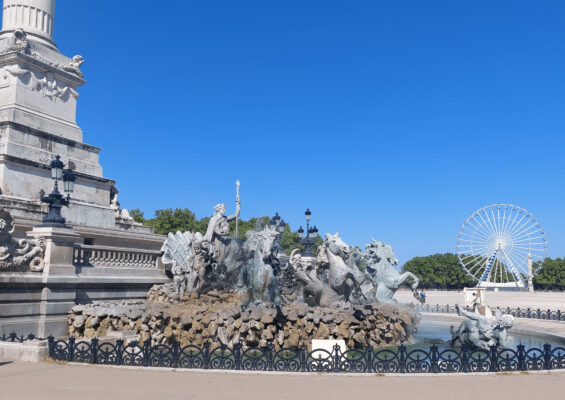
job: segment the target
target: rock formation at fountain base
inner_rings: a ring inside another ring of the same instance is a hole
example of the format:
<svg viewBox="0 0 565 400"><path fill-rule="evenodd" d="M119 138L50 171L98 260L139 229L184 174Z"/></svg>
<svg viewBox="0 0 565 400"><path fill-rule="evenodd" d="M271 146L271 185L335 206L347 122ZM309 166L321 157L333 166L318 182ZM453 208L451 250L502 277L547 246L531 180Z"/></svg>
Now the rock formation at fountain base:
<svg viewBox="0 0 565 400"><path fill-rule="evenodd" d="M134 331L142 342L150 338L153 344L166 344L176 340L183 346L190 344L200 346L205 342L231 346L239 341L245 348L252 347L266 348L270 342L277 348L296 348L304 344L310 347L312 339L343 339L349 348L380 347L408 343L419 319L415 311L407 307L376 304L352 305L344 302L331 307L310 307L302 303L293 303L277 308L264 303L243 306L239 294L214 291L198 296L193 293L185 295L182 303L170 303L162 285L158 286L147 295L151 300L139 301L102 302L75 306L68 315L68 333L70 337L81 338L103 337L114 331Z"/></svg>

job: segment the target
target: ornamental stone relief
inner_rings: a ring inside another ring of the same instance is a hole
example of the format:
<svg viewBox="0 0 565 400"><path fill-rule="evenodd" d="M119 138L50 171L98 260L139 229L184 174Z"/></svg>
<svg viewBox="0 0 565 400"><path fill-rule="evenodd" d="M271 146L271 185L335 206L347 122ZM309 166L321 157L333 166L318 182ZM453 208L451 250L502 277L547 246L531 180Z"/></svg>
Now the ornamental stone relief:
<svg viewBox="0 0 565 400"><path fill-rule="evenodd" d="M0 75L6 82L10 75L17 78L29 88L33 91L37 91L41 93L43 97L47 98L52 101L57 101L57 99L66 102L72 95L76 100L79 96L79 93L73 88L69 86L60 86L53 73L47 72L45 73L37 72L24 68L17 64L15 65L7 66L1 69Z"/></svg>
<svg viewBox="0 0 565 400"><path fill-rule="evenodd" d="M43 239L25 240L27 239L15 239L11 237L14 229L14 224L13 219L9 212L4 209L0 209L0 271L5 270L10 270L38 272L42 272L44 268L44 261L45 243Z"/></svg>

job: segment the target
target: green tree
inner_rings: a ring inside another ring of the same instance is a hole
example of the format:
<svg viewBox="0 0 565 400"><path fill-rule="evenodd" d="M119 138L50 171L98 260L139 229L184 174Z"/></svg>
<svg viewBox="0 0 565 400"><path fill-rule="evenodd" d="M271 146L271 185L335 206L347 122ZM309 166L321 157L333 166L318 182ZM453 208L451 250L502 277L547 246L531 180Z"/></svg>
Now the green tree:
<svg viewBox="0 0 565 400"><path fill-rule="evenodd" d="M544 261L540 270L534 278L534 289L553 290L565 290L565 259L559 258L555 259L547 258ZM537 267L534 264L534 269Z"/></svg>
<svg viewBox="0 0 565 400"><path fill-rule="evenodd" d="M146 221L144 217L144 213L139 209L133 209L128 212L130 212L130 216L134 219L135 222L144 224Z"/></svg>
<svg viewBox="0 0 565 400"><path fill-rule="evenodd" d="M182 209L178 208L174 208L155 210L155 217L150 219L145 219L143 213L138 209L131 210L130 213L136 222L142 223L153 228L155 233L165 235L170 232L185 231L199 232L205 234L210 217L207 217L197 220L194 213L190 210L186 208ZM287 223L281 238L281 245L286 254L290 255L293 250L297 248L301 251L305 250L300 235L295 231L293 232ZM238 238L245 238L246 231L253 230L258 230L262 229L270 223L271 218L267 216L261 217L253 217L248 220L239 219L238 224ZM312 252L316 255L316 247L323 243L322 238L318 235L313 241ZM230 235L235 237L235 229L236 223L234 219L229 223L230 229Z"/></svg>
<svg viewBox="0 0 565 400"><path fill-rule="evenodd" d="M289 225L287 224L283 233L282 234L280 242L284 252L288 255L295 249L299 249L300 251L304 251L304 246L301 241L300 235L296 232L292 232Z"/></svg>
<svg viewBox="0 0 565 400"><path fill-rule="evenodd" d="M476 284L475 280L469 276L460 265L458 258L455 254L449 253L437 254L424 257L415 257L404 264L403 270L412 272L420 278L420 287L425 288L445 288L449 289L473 286Z"/></svg>
<svg viewBox="0 0 565 400"><path fill-rule="evenodd" d="M187 208L183 209L178 208L174 209L168 208L170 209L156 210L154 219L146 220L146 224L154 228L155 233L165 235L171 232L198 231L202 233L205 232L206 227L203 228L202 221L196 220L194 213Z"/></svg>

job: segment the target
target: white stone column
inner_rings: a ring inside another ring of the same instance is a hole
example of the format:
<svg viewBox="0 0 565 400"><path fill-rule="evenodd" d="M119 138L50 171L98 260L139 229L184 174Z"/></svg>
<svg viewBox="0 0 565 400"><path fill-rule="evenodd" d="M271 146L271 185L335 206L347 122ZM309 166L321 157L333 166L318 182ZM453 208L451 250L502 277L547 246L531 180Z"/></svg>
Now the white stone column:
<svg viewBox="0 0 565 400"><path fill-rule="evenodd" d="M53 39L55 0L3 0L2 31L14 31L20 29L24 30L29 36L29 39L35 40L51 47L55 46Z"/></svg>

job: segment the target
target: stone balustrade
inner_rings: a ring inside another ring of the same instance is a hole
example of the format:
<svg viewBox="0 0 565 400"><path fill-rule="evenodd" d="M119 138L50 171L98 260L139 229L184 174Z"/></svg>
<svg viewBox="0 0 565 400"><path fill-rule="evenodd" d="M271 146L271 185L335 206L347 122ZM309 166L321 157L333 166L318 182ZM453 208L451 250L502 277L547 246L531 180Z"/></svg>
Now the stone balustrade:
<svg viewBox="0 0 565 400"><path fill-rule="evenodd" d="M115 267L155 269L158 268L158 263L162 251L104 246L93 245L75 244L73 251L73 264L77 266L94 267Z"/></svg>

